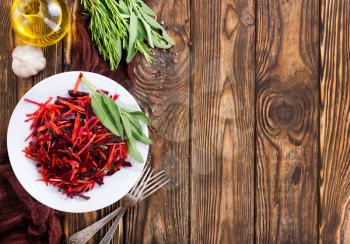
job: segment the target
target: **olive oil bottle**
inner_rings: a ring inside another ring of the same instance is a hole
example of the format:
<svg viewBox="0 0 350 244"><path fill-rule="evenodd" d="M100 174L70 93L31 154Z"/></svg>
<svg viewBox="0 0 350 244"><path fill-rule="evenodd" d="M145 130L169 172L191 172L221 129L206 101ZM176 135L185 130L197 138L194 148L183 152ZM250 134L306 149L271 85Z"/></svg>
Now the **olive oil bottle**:
<svg viewBox="0 0 350 244"><path fill-rule="evenodd" d="M14 0L11 11L11 19L13 28L20 38L31 45L43 47L54 44L61 40L67 32L69 25L69 10L65 0Z"/></svg>

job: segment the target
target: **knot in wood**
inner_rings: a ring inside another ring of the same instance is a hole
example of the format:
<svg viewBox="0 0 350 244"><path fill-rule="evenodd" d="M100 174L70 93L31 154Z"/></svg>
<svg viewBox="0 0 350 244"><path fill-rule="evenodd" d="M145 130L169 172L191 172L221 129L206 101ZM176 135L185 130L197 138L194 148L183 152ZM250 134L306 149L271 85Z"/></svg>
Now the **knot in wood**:
<svg viewBox="0 0 350 244"><path fill-rule="evenodd" d="M296 166L292 175L292 183L293 185L297 185L300 182L302 171L301 167L297 166Z"/></svg>
<svg viewBox="0 0 350 244"><path fill-rule="evenodd" d="M241 16L240 14L240 20L242 24L248 27L251 26L253 26L255 22L254 17L247 9L245 9L242 12Z"/></svg>
<svg viewBox="0 0 350 244"><path fill-rule="evenodd" d="M277 127L291 127L297 116L297 110L296 106L298 106L292 102L294 101L281 97L283 98L276 98L271 101L270 111L269 112L269 116L273 123Z"/></svg>
<svg viewBox="0 0 350 244"><path fill-rule="evenodd" d="M300 82L289 83L293 85L288 87L271 86L269 80L260 85L260 91L257 96L260 97L260 101L257 105L257 111L261 111L258 120L260 127L267 135L275 137L280 136L284 137L286 134L293 144L299 145L307 134L314 133L314 132L310 126L315 121L313 115L315 110L314 101L311 96L312 92L311 88L307 87Z"/></svg>

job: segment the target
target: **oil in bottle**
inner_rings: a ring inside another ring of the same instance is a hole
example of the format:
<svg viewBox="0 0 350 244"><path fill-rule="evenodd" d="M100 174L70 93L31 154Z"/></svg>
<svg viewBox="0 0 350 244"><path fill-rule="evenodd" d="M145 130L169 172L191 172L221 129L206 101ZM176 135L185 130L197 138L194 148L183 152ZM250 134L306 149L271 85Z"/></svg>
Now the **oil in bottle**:
<svg viewBox="0 0 350 244"><path fill-rule="evenodd" d="M20 38L26 42L32 45L41 47L51 45L56 43L62 39L66 33L69 27L69 10L65 0L14 0L11 12L11 19L13 28Z"/></svg>

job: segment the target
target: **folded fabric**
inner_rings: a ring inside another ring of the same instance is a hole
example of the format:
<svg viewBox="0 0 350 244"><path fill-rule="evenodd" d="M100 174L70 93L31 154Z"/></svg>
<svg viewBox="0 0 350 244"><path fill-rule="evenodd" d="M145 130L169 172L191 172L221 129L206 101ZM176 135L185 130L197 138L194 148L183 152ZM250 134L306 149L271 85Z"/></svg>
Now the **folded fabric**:
<svg viewBox="0 0 350 244"><path fill-rule="evenodd" d="M31 197L23 188L15 177L8 159L7 152L1 149L0 154L0 243L9 243L13 244L26 243L46 243L55 244L60 242L61 234L61 223L60 219L62 214L40 203Z"/></svg>

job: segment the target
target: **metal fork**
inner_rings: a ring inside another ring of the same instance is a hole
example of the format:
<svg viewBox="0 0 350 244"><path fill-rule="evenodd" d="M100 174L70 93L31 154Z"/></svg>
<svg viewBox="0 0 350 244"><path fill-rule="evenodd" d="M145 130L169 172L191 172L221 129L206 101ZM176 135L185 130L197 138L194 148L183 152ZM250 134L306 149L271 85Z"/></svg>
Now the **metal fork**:
<svg viewBox="0 0 350 244"><path fill-rule="evenodd" d="M121 206L100 220L88 227L72 235L69 239L69 243L77 243L81 244L85 243L90 239L104 226L115 217L117 217L113 224L100 243L109 243L112 238L114 233L122 219L123 216L126 210L134 206L139 202L145 199L169 182L170 180L166 175L164 171L161 171L153 175L154 171L147 163L139 180L126 196L121 199Z"/></svg>

